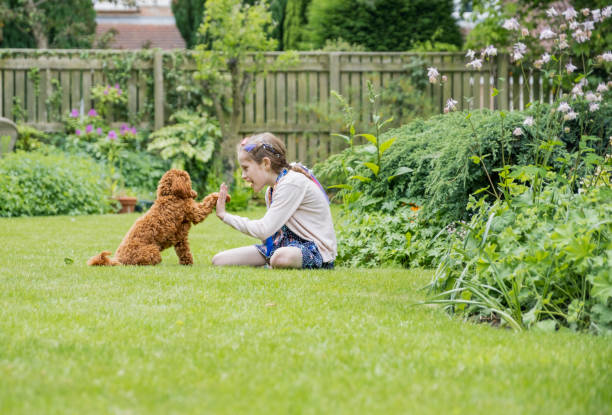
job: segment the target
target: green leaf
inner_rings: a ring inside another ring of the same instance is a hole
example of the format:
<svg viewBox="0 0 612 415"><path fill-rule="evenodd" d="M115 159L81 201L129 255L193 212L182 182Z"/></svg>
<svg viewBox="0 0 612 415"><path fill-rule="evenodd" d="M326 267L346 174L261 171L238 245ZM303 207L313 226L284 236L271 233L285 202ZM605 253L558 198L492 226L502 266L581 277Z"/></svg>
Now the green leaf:
<svg viewBox="0 0 612 415"><path fill-rule="evenodd" d="M353 187L347 184L338 184L336 185L332 185L327 187L327 189L330 189L335 188L351 190Z"/></svg>
<svg viewBox="0 0 612 415"><path fill-rule="evenodd" d="M480 164L481 160L481 158L477 156L471 156L470 158L474 163L475 164Z"/></svg>
<svg viewBox="0 0 612 415"><path fill-rule="evenodd" d="M468 113L468 115L464 118L467 120L468 120L472 117L472 113Z"/></svg>
<svg viewBox="0 0 612 415"><path fill-rule="evenodd" d="M481 188L477 190L472 194L475 195L476 195L485 191L489 189L488 188L491 186L488 186Z"/></svg>
<svg viewBox="0 0 612 415"><path fill-rule="evenodd" d="M374 145L377 145L377 139L374 135L370 134L360 134L357 136L361 136L365 138Z"/></svg>
<svg viewBox="0 0 612 415"><path fill-rule="evenodd" d="M367 167L377 176L379 171L379 166L374 163L368 162L364 162L363 164Z"/></svg>
<svg viewBox="0 0 612 415"><path fill-rule="evenodd" d="M492 97L494 97L498 95L499 94L499 90L495 88L493 88Z"/></svg>
<svg viewBox="0 0 612 415"><path fill-rule="evenodd" d="M381 155L396 141L397 137L394 137L390 139L381 144L380 149L380 153Z"/></svg>
<svg viewBox="0 0 612 415"><path fill-rule="evenodd" d="M348 136L340 134L334 133L332 133L331 136L339 137L343 139L348 143L350 143L350 138Z"/></svg>
<svg viewBox="0 0 612 415"><path fill-rule="evenodd" d="M349 179L356 179L362 182L367 182L371 181L371 179L363 176L356 175L354 176L349 177Z"/></svg>
<svg viewBox="0 0 612 415"><path fill-rule="evenodd" d="M394 178L405 174L410 173L414 171L413 169L405 166L402 166L391 176L386 180L390 181L394 179Z"/></svg>
<svg viewBox="0 0 612 415"><path fill-rule="evenodd" d="M64 258L64 262L66 265L70 265L74 263L74 259L67 257Z"/></svg>

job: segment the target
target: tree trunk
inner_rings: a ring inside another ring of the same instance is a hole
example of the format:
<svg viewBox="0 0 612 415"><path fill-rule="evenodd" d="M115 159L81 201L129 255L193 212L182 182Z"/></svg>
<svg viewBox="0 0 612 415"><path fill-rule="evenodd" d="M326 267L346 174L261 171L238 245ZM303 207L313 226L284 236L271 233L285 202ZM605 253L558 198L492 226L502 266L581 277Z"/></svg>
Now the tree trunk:
<svg viewBox="0 0 612 415"><path fill-rule="evenodd" d="M45 30L44 24L43 24L45 17L41 10L38 9L33 0L27 0L24 6L26 10L32 28L32 32L36 42L38 49L48 49L48 37ZM45 3L43 1L38 3Z"/></svg>

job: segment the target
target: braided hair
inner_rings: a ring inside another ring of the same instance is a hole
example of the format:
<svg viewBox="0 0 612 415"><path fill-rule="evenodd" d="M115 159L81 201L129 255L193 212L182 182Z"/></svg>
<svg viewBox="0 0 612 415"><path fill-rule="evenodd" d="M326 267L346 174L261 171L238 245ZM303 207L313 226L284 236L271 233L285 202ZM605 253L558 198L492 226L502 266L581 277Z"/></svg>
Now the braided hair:
<svg viewBox="0 0 612 415"><path fill-rule="evenodd" d="M288 163L286 159L286 148L282 140L281 140L273 134L268 132L257 134L245 137L238 146L238 152L245 151L250 158L260 165L265 156L271 161L271 168L274 172L279 173L284 169L293 170L301 173L310 178L310 174L301 166L295 163Z"/></svg>

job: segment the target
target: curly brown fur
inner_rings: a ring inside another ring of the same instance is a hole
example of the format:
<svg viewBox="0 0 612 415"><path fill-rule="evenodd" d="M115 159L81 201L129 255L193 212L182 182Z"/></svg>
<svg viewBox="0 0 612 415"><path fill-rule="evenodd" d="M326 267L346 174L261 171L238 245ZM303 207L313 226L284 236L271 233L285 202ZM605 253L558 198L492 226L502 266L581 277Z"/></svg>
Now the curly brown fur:
<svg viewBox="0 0 612 415"><path fill-rule="evenodd" d="M172 169L165 173L159 182L157 190L157 199L149 210L135 222L125 236L117 249L113 258L109 258L110 252L105 251L87 260L87 265L155 265L161 262L161 251L173 246L182 265L193 265L193 260L188 241L188 233L192 225L202 222L212 211L216 204L218 197L218 193L212 193L207 196L199 203L195 201L197 194L191 187L191 181L188 173L181 170Z"/></svg>

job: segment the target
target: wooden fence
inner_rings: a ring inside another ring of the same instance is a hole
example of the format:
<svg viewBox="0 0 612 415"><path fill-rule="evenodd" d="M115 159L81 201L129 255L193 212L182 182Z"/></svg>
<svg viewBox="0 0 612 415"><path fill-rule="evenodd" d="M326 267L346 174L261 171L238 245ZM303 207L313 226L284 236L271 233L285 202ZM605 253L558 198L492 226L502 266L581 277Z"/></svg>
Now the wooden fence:
<svg viewBox="0 0 612 415"><path fill-rule="evenodd" d="M410 75L408 69L418 57L428 66L433 66L449 79L444 84L429 84L426 93L435 110L441 112L450 97L458 101L458 108L523 109L528 102L535 100L549 101L551 97L549 85L536 74L528 74L528 82L524 83L520 71L514 69L506 55L498 56L478 70L465 67L464 53L340 52L301 52L299 65L256 76L255 87L248 94L244 110L242 134L268 130L284 138L287 145L289 158L308 162L322 158L341 149L342 143L330 136L330 124L315 115L314 107L324 114L330 111L330 90L338 91L356 108L361 119L367 118L367 80L371 81L378 90L388 87L390 82ZM157 50L138 55L127 51L95 51L61 50L46 51L15 49L0 51L0 114L4 117L16 119L15 103L18 103L28 123L42 130L56 130L62 127L58 116L68 114L72 108L84 113L93 107L91 91L95 85L106 85L109 71L113 70L113 59L140 56L130 64L126 90L128 115L139 114L143 125L158 128L165 124L171 112L177 109L168 107L166 98L169 91L166 63L169 53ZM185 72L195 72L196 68L189 51L184 53L186 58L180 66ZM267 58L273 60L278 54L269 53ZM493 95L494 87L500 92Z"/></svg>

